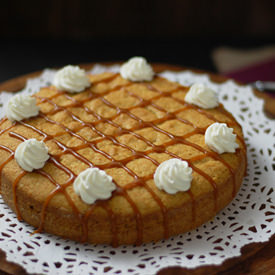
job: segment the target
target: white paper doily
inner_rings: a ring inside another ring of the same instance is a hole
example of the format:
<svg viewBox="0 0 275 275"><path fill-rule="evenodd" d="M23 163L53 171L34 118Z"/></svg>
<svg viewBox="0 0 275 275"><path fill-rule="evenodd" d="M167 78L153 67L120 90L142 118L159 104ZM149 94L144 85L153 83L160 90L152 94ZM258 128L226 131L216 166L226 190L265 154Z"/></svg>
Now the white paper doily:
<svg viewBox="0 0 275 275"><path fill-rule="evenodd" d="M247 146L248 162L247 174L239 192L231 204L222 211L211 221L193 231L161 242L146 244L139 247L133 246L121 246L117 248L101 245L80 244L48 234L37 234L30 236L34 228L22 222L18 222L16 216L3 202L0 197L0 248L6 252L8 261L16 262L22 266L30 273L59 274L154 274L161 268L178 265L189 268L212 264L220 264L226 259L240 255L240 250L244 245L254 242L266 242L275 232L275 193L274 189L275 163L275 122L265 117L262 111L264 102L254 96L250 87L246 86L239 86L233 81L217 84L211 82L207 75L197 74L187 71L175 73L168 71L161 74L172 81L177 81L184 85L189 85L195 82L205 83L219 93L220 100L242 125ZM38 91L40 87L48 85L53 77L55 71L46 69L40 77L28 81L23 93L32 93ZM105 67L96 65L91 72L96 73L107 70L118 71L120 66ZM10 93L0 93L0 104L6 102L11 95ZM4 114L3 107L0 107L0 117Z"/></svg>

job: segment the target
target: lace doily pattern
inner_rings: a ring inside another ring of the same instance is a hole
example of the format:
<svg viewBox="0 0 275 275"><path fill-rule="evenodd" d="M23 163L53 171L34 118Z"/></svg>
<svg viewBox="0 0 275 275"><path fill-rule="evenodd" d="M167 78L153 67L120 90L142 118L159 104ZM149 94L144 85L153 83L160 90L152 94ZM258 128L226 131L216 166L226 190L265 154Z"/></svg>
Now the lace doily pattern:
<svg viewBox="0 0 275 275"><path fill-rule="evenodd" d="M275 165L275 138L275 122L265 117L262 111L263 101L254 96L250 87L237 85L233 80L218 85L210 81L207 75L194 73L187 71L175 73L168 71L161 75L186 86L196 82L204 83L218 92L220 100L224 105L226 109L232 112L243 128L248 151L248 164L247 175L239 192L231 204L218 214L213 220L190 232L156 243L145 244L141 246L121 246L117 248L101 245L80 244L48 234L40 234L30 235L33 231L33 227L17 220L16 216L4 203L0 197L0 248L6 252L8 260L21 264L29 273L58 274L154 274L161 268L178 265L190 268L212 264L220 264L226 259L240 255L240 250L244 245L254 242L265 242L275 233L275 209L274 205L275 195L273 184ZM40 77L29 80L22 93L31 94L38 91L40 87L51 84L55 71L46 69ZM13 94L2 92L0 96L0 116L4 116L4 109L3 105ZM119 66L106 67L102 66L95 66L91 72L99 73L108 69L115 72L119 71Z"/></svg>

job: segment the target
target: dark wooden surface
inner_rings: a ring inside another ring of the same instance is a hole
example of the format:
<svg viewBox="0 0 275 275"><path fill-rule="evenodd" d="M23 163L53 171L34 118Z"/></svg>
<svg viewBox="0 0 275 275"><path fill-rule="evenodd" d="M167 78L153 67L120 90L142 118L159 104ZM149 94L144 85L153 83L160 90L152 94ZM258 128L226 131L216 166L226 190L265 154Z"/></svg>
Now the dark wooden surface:
<svg viewBox="0 0 275 275"><path fill-rule="evenodd" d="M161 275L173 275L192 274L196 275L201 274L222 274L235 275L248 274L257 275L255 274L263 275L275 274L275 235L266 243L252 243L242 248L241 252L241 256L226 260L222 265L212 265L200 267L193 269L189 269L181 267L169 267L161 270L156 274ZM0 248L0 274L25 275L28 273L18 264L7 262L5 254ZM23 88L27 79L39 75L40 72L37 72L26 75L4 82L0 84L0 91L4 90L9 91L17 91ZM264 111L267 115L274 118L275 116L275 98L255 91L255 94L265 100ZM182 67L163 64L154 64L154 71L159 72L168 69L176 71L186 69ZM226 80L226 78L210 73L211 79L216 82L222 82ZM93 64L85 64L81 66L85 68L90 68ZM202 71L197 70L193 70L199 73Z"/></svg>

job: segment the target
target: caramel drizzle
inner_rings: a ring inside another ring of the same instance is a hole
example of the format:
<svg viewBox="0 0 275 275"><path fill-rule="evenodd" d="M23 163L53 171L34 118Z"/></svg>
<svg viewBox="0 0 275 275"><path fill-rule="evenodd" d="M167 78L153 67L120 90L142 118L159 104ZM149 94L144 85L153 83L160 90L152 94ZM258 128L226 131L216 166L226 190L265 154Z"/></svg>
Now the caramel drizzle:
<svg viewBox="0 0 275 275"><path fill-rule="evenodd" d="M215 212L217 208L216 202L217 200L217 187L215 181L208 175L195 166L193 163L206 157L210 157L221 162L228 168L229 172L233 174L233 168L216 153L209 151L185 139L196 134L204 134L206 128L199 128L189 121L178 117L177 114L188 109L194 109L214 121L221 122L210 114L175 97L173 99L184 106L175 112L168 112L160 106L154 103L154 101L166 95L170 95L181 90L186 90L187 88L179 87L168 92L163 92L146 83L141 83L147 88L159 94L150 100L146 100L126 90L132 83L117 86L103 93L97 94L90 92L86 99L79 101L64 92L59 91L51 97L45 98L35 95L41 102L48 102L54 106L53 110L44 114L40 113L39 116L50 123L59 125L65 132L81 140L83 144L73 147L68 147L54 138L64 134L63 132L52 136L33 126L25 122L17 122L29 128L41 135L44 141L52 140L61 149L61 153L51 157L49 161L65 172L69 177L66 183L62 185L58 184L48 173L43 170L36 170L36 172L48 179L55 187L44 202L41 213L41 222L36 232L42 231L48 205L52 198L60 191L65 196L75 215L82 225L82 241L87 241L88 235L88 230L87 226L89 218L92 214L96 206L103 207L108 214L111 222L112 244L114 246L118 245L116 217L107 201L98 201L89 207L88 211L83 215L81 215L65 189L72 184L76 176L72 171L61 163L61 158L63 154L69 153L90 167L94 167L94 164L76 151L89 147L96 152L99 153L111 161L109 164L95 166L101 169L105 169L117 167L124 169L127 173L133 177L133 181L125 186L121 187L115 182L117 189L113 195L119 195L124 197L131 206L135 214L137 229L137 235L136 244L141 244L143 239L143 222L141 214L136 205L130 197L127 191L141 185L148 191L159 206L163 215L163 219L164 239L169 236L168 226L167 209L161 200L149 186L146 182L153 178L153 173L144 177L140 177L131 170L127 165L130 161L140 158L145 158L151 161L157 167L159 163L148 155L154 152L161 153L165 153L172 157L187 161L192 169L202 176L212 185L215 198ZM113 104L103 97L111 92L124 89L129 95L139 100L138 104L126 109L121 108ZM194 130L182 136L176 136L156 126L169 119L175 119L181 122L192 126ZM108 154L98 148L97 144L105 140L109 140L115 145L122 147L130 151L132 155L122 160L118 161ZM150 122L145 122L130 111L135 108L140 107L146 107L150 105L160 111L166 113L163 117ZM184 159L168 151L167 146L181 143L193 147L204 154L189 159ZM160 146L156 145L134 131L141 129L146 127L150 127L159 132L168 136L171 140ZM106 118L83 105L92 99L99 99L107 106L116 110L116 114L110 118ZM138 151L118 141L116 138L124 134L130 134L141 140L152 148L144 152ZM64 111L74 120L82 125L73 131L62 124L51 119L46 115L52 115L60 111ZM112 120L118 117L122 113L126 114L138 122L138 125L127 130ZM68 110L71 107L82 107L89 114L93 115L97 120L93 122L85 122ZM88 127L94 131L100 138L91 142L76 133L84 127ZM111 136L105 134L95 127L100 123L107 123L119 129L115 134ZM13 183L14 201L18 218L20 215L16 198L16 189L20 179L27 173L22 171ZM63 107L58 105L52 101L56 97L63 95L74 103ZM0 145L0 148L10 152L10 156L0 167L0 173L5 165L14 157L14 152L5 146ZM192 215L194 223L196 214L195 209L195 203L191 189L188 193L192 202ZM113 75L100 81L93 82L93 86L100 83L108 83L116 78L118 74ZM26 140L22 136L13 132L9 132L10 136L22 140ZM231 119L234 119L229 113L223 110L221 103L218 109ZM16 125L14 124L7 129L0 131L0 135ZM232 197L236 192L235 182L233 182L233 188ZM230 121L229 125L236 125L235 121ZM238 139L244 144L244 140L238 135ZM7 120L3 119L0 124Z"/></svg>
<svg viewBox="0 0 275 275"><path fill-rule="evenodd" d="M0 165L0 174L2 173L2 170L6 164L14 158L14 152L9 148L3 145L0 145L0 147L1 149L10 153L9 157ZM0 175L0 192L1 194L1 182L2 178ZM1 132L0 134L1 136Z"/></svg>

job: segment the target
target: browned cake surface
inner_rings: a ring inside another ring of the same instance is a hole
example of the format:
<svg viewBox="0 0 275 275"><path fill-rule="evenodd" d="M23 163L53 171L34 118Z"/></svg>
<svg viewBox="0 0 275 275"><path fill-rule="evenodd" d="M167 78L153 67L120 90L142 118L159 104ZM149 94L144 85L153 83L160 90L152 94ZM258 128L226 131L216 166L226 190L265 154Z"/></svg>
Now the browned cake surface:
<svg viewBox="0 0 275 275"><path fill-rule="evenodd" d="M230 114L221 105L215 109L205 110L185 103L184 98L188 88L156 76L153 81L146 83L133 83L123 79L118 74L105 73L91 76L92 86L80 94L71 94L59 91L54 87L42 88L35 96L41 111L37 117L11 124L5 117L0 124L0 152L1 192L4 200L17 214L21 218L41 230L75 240L93 243L109 243L113 245L140 243L158 240L193 229L211 218L231 201L240 187L246 166L245 146L241 128ZM117 188L110 200L98 201L92 205L87 205L75 194L72 184L77 175L86 168L94 166L104 170L112 176ZM158 165L165 160L174 157L186 160L193 169L193 179L190 191L169 195L155 186L153 175ZM44 140L49 149L51 157L44 167L31 173L25 172L18 166L14 158L14 151L22 141L31 138ZM234 128L240 148L234 154L230 153L219 155L213 152L204 143L204 133L207 127L217 121L226 123L230 127Z"/></svg>

